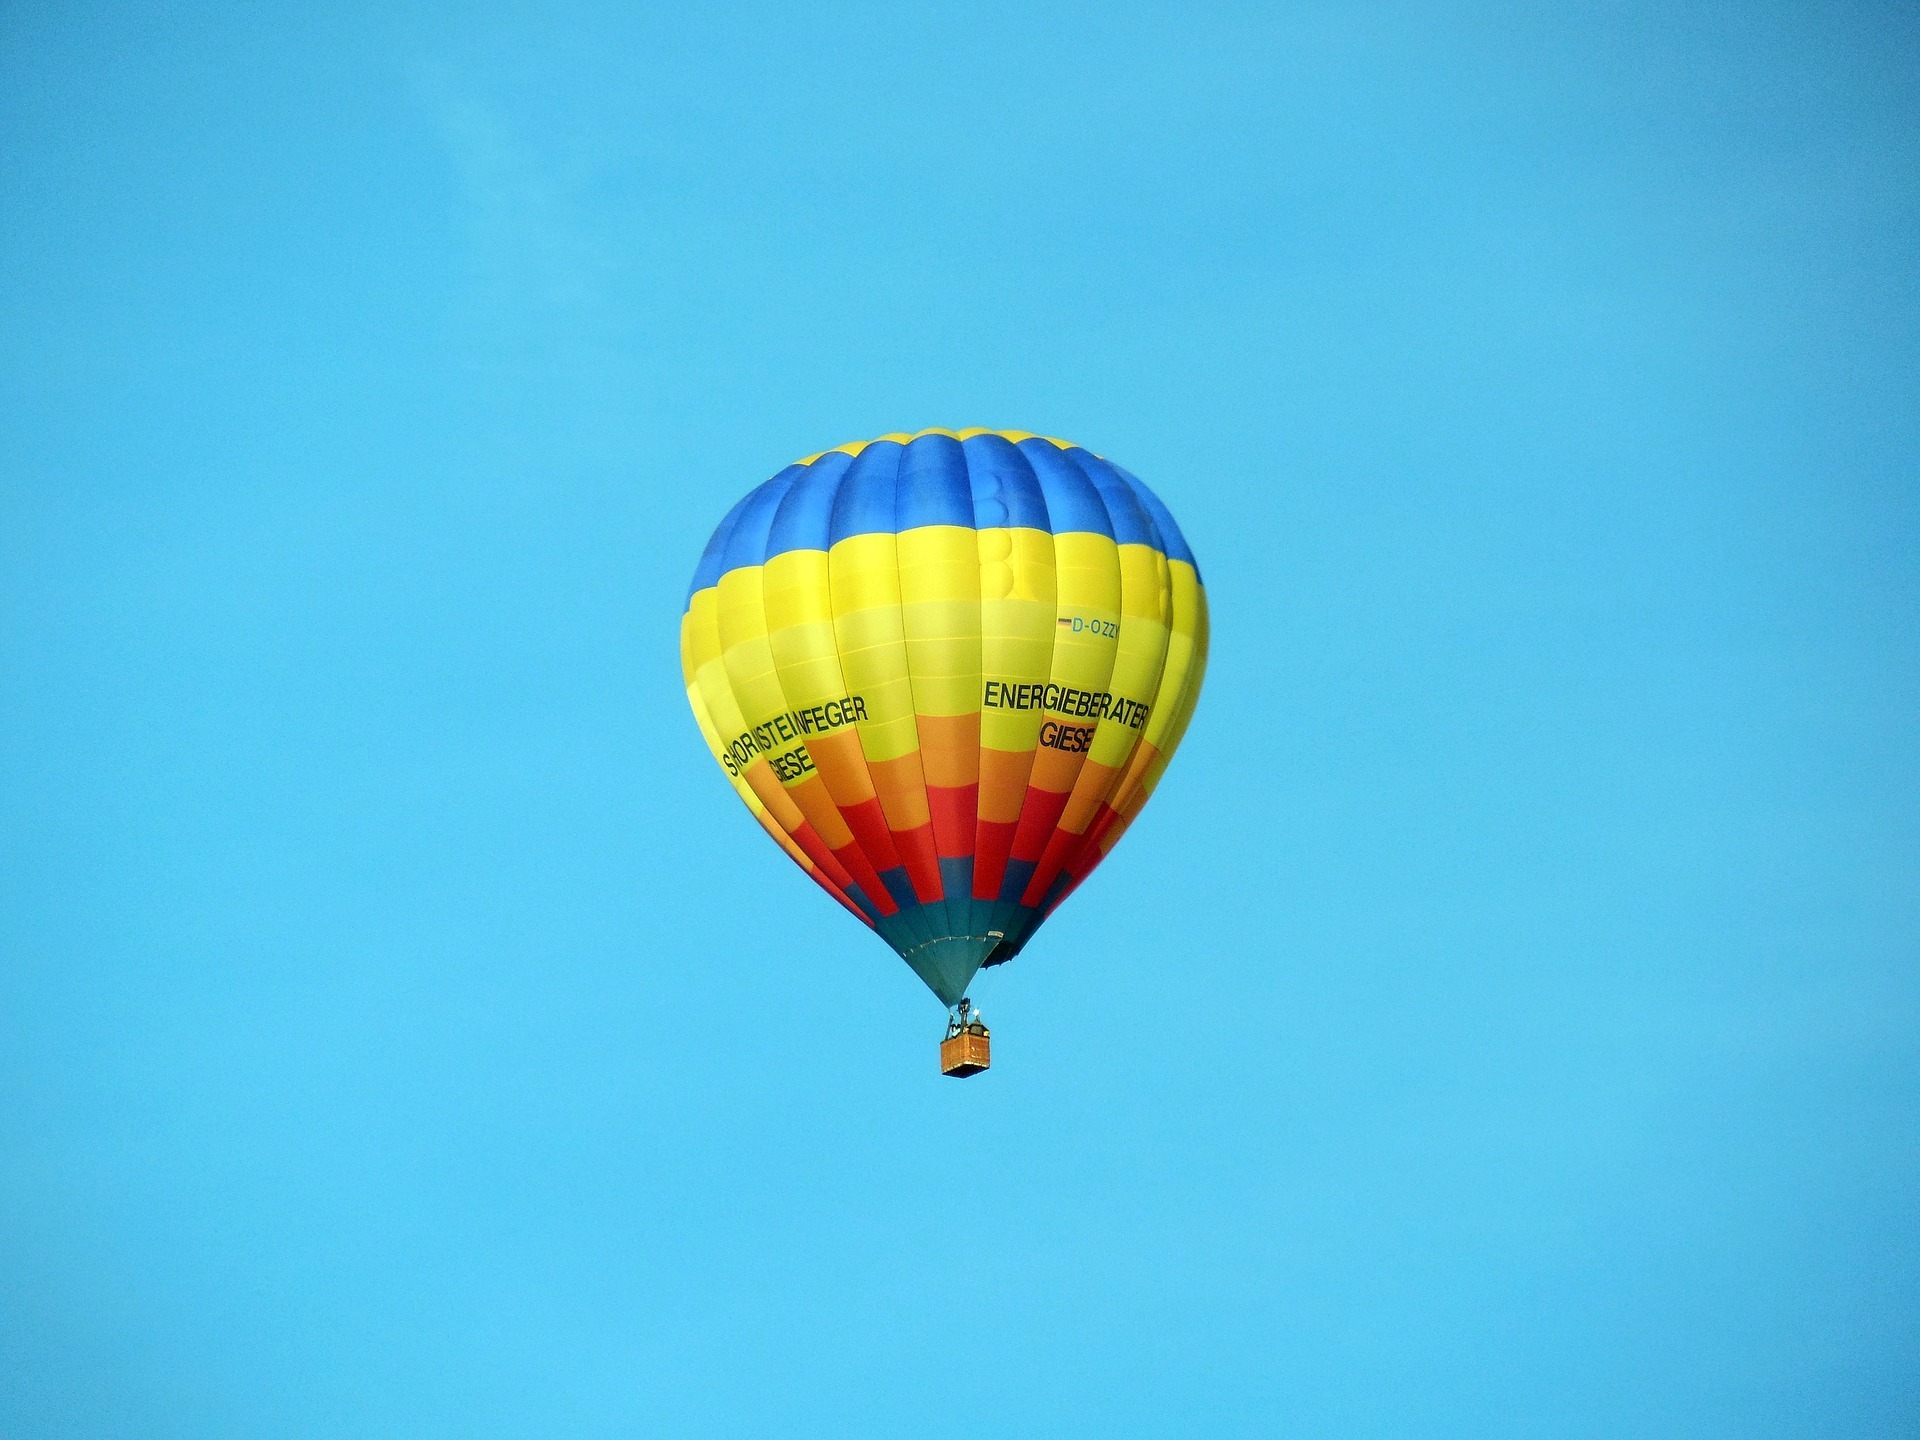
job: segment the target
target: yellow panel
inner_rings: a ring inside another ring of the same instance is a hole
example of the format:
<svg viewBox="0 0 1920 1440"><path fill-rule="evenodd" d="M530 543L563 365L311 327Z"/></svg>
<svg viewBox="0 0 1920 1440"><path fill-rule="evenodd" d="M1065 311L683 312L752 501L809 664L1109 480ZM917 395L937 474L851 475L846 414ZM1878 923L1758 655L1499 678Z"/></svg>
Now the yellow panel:
<svg viewBox="0 0 1920 1440"><path fill-rule="evenodd" d="M829 597L828 558L824 550L796 550L777 555L764 566L764 598L766 621L769 629L776 630L793 625L811 623L831 626L832 614Z"/></svg>
<svg viewBox="0 0 1920 1440"><path fill-rule="evenodd" d="M1145 738L1164 754L1171 750L1169 739L1177 719L1177 700L1195 664L1203 671L1206 624L1205 596L1193 566L1178 560L1168 562L1171 596L1171 626L1161 692L1147 726Z"/></svg>
<svg viewBox="0 0 1920 1440"><path fill-rule="evenodd" d="M909 756L920 748L914 722L914 698L901 609L897 535L871 533L842 540L829 551L830 581L837 645L849 688L866 698L868 718L859 725L860 741L870 767ZM896 829L905 828L882 790L882 808L888 810L888 824Z"/></svg>
<svg viewBox="0 0 1920 1440"><path fill-rule="evenodd" d="M985 528L976 537L981 566L982 748L1022 757L1018 762L995 762L996 785L1005 785L1007 764L1015 764L1023 787L1043 716L1039 708L986 703L985 684L991 683L998 698L1003 687L1043 685L1050 679L1057 618L1054 536L1037 528Z"/></svg>
<svg viewBox="0 0 1920 1440"><path fill-rule="evenodd" d="M1142 544L1127 544L1118 547L1122 573L1122 609L1124 614L1152 620L1164 626L1169 623L1171 600L1167 557L1155 548Z"/></svg>
<svg viewBox="0 0 1920 1440"><path fill-rule="evenodd" d="M1208 635L1208 616L1205 592L1191 566L1178 561L1170 562L1173 604L1167 657L1153 711L1138 749L1149 757L1145 765L1130 764L1124 778L1107 803L1129 821L1139 810L1164 772L1194 712L1204 677ZM1103 849L1110 849L1122 827L1116 827L1103 842Z"/></svg>
<svg viewBox="0 0 1920 1440"><path fill-rule="evenodd" d="M763 605L764 567L748 566L731 570L720 579L717 611L721 659L719 684L702 683L711 705L717 690L727 690L740 719L740 750L754 752L745 777L760 791L768 789L760 771L766 766L830 849L841 849L852 836L825 786L819 782L818 772L785 694L775 663Z"/></svg>
<svg viewBox="0 0 1920 1440"><path fill-rule="evenodd" d="M980 592L979 555L975 530L956 526L924 526L901 532L897 537L900 598L904 604L945 601L977 604Z"/></svg>
<svg viewBox="0 0 1920 1440"><path fill-rule="evenodd" d="M916 663L911 686L911 694L914 711L917 715L950 717L976 714L981 708L981 673L977 663L969 673L948 676L921 674Z"/></svg>
<svg viewBox="0 0 1920 1440"><path fill-rule="evenodd" d="M1055 537L1057 598L1054 648L1050 678L1058 684L1091 691L1105 690L1111 673L1120 631L1121 572L1117 545L1108 537L1075 533Z"/></svg>
<svg viewBox="0 0 1920 1440"><path fill-rule="evenodd" d="M1117 546L1121 583L1121 614L1107 694L1088 754L1075 782L1072 796L1058 823L1066 833L1082 833L1126 772L1126 763L1147 724L1161 683L1168 646L1171 600L1164 557L1148 546Z"/></svg>
<svg viewBox="0 0 1920 1440"><path fill-rule="evenodd" d="M873 648L891 649L900 645L905 639L904 622L899 605L886 605L842 612L836 615L833 626L837 648L843 656L855 651Z"/></svg>
<svg viewBox="0 0 1920 1440"><path fill-rule="evenodd" d="M847 538L835 544L829 553L831 597L835 617L875 607L898 607L900 602L897 555L897 537L889 533L874 533Z"/></svg>

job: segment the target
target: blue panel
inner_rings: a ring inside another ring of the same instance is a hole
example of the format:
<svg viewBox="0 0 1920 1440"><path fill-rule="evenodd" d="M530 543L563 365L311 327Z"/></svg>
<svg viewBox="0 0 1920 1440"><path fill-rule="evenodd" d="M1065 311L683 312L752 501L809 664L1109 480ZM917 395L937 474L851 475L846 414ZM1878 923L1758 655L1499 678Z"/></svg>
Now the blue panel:
<svg viewBox="0 0 1920 1440"><path fill-rule="evenodd" d="M725 549L724 571L763 563L772 522L785 493L802 471L802 467L795 465L788 467L756 489L740 512Z"/></svg>
<svg viewBox="0 0 1920 1440"><path fill-rule="evenodd" d="M997 433L971 437L963 443L968 463L976 528L1016 527L1052 531L1044 494L1023 451Z"/></svg>
<svg viewBox="0 0 1920 1440"><path fill-rule="evenodd" d="M855 535L895 532L896 480L903 448L898 442L881 441L867 445L853 461L840 485L832 507L829 539L832 544Z"/></svg>
<svg viewBox="0 0 1920 1440"><path fill-rule="evenodd" d="M963 908L962 904L971 894L973 867L974 862L971 856L959 857L940 857L938 863L944 896L954 909Z"/></svg>
<svg viewBox="0 0 1920 1440"><path fill-rule="evenodd" d="M900 531L927 525L974 526L974 513L966 456L960 442L949 435L921 435L903 447L897 479L896 525Z"/></svg>
<svg viewBox="0 0 1920 1440"><path fill-rule="evenodd" d="M1079 531L1108 535L1121 543L1148 543L1171 558L1195 564L1190 548L1163 503L1129 471L1076 446L1065 451L1038 437L1015 443L990 432L960 442L947 435L921 435L905 446L888 440L866 445L858 457L828 451L808 466L789 466L736 504L716 529L697 565L688 594L716 584L725 571L795 549L823 549L845 537L936 524L1030 527L1058 534Z"/></svg>
<svg viewBox="0 0 1920 1440"><path fill-rule="evenodd" d="M1085 532L1112 536L1112 529L1106 508L1093 484L1072 460L1049 441L1035 438L1020 442L1019 448L1029 461L1042 490L1054 535Z"/></svg>
<svg viewBox="0 0 1920 1440"><path fill-rule="evenodd" d="M1197 562L1170 511L1149 488L1130 472L1114 464L1112 469L1130 484L1144 506L1153 517L1164 545L1164 553L1171 559L1176 559L1193 566L1198 574Z"/></svg>
<svg viewBox="0 0 1920 1440"><path fill-rule="evenodd" d="M716 585L724 569L724 559L727 545L739 517L754 497L751 493L735 504L723 519L712 535L696 568L688 593L689 599L700 590Z"/></svg>
<svg viewBox="0 0 1920 1440"><path fill-rule="evenodd" d="M874 903L866 894L857 881L847 887L846 894L868 919L878 925L884 918Z"/></svg>
<svg viewBox="0 0 1920 1440"><path fill-rule="evenodd" d="M1064 870L1056 876L1043 897L1038 908L1043 915L1049 913L1062 897L1072 881L1072 877Z"/></svg>
<svg viewBox="0 0 1920 1440"><path fill-rule="evenodd" d="M1133 485L1106 461L1079 447L1073 447L1067 453L1094 485L1107 509L1115 540L1122 544L1143 544L1166 553L1152 516L1141 502Z"/></svg>
<svg viewBox="0 0 1920 1440"><path fill-rule="evenodd" d="M804 468L794 480L780 504L770 530L766 558L794 550L824 550L829 548L833 505L841 482L854 460L843 452L830 452Z"/></svg>
<svg viewBox="0 0 1920 1440"><path fill-rule="evenodd" d="M919 905L913 889L911 880L904 866L896 866L878 872L878 877L896 904L904 911Z"/></svg>
<svg viewBox="0 0 1920 1440"><path fill-rule="evenodd" d="M1004 873L999 899L1008 902L1018 902L1037 868L1037 862L1008 859Z"/></svg>

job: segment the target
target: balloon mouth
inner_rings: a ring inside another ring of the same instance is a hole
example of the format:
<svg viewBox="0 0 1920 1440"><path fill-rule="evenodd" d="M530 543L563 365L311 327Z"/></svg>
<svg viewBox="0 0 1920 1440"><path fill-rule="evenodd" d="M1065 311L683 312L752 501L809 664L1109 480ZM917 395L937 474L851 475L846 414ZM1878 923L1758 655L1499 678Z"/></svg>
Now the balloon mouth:
<svg viewBox="0 0 1920 1440"><path fill-rule="evenodd" d="M902 952L902 957L935 995L950 1008L961 1003L972 980L993 952L1005 943L1002 938L991 936L957 936L937 938Z"/></svg>
<svg viewBox="0 0 1920 1440"><path fill-rule="evenodd" d="M980 965L982 969L989 968L1007 963L1017 956L1021 948L1020 944L1001 937Z"/></svg>

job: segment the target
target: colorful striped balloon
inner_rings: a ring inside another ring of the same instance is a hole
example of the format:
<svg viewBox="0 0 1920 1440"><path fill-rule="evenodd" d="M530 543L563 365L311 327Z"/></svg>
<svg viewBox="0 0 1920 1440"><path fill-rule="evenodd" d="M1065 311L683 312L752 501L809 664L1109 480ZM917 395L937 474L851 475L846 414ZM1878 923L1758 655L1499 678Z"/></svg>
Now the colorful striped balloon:
<svg viewBox="0 0 1920 1440"><path fill-rule="evenodd" d="M1208 638L1206 598L1193 557L1166 507L1130 473L1068 442L1016 432L934 430L845 445L791 465L747 495L719 524L695 572L680 633L688 700L709 746L748 808L789 855L848 910L878 932L948 1006L959 1002L978 969L1013 958L1048 914L1096 867L1148 800L1192 716L1202 683Z"/></svg>

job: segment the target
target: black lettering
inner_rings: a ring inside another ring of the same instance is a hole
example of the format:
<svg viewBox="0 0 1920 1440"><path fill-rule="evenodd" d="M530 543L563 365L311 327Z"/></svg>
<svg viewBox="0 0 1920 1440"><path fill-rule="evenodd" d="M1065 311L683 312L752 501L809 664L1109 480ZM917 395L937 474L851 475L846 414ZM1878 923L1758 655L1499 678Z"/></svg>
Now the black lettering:
<svg viewBox="0 0 1920 1440"><path fill-rule="evenodd" d="M1046 721L1040 729L1039 740L1040 745L1069 753L1085 753L1089 748L1096 729L1092 726L1072 726L1053 721Z"/></svg>
<svg viewBox="0 0 1920 1440"><path fill-rule="evenodd" d="M774 757L771 763L775 775L785 783L798 780L815 769L809 753L803 748Z"/></svg>

